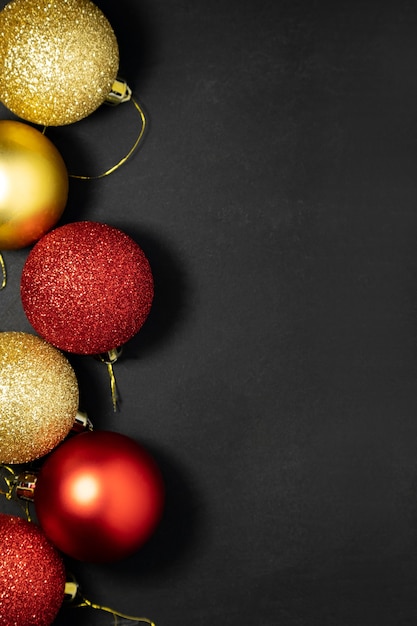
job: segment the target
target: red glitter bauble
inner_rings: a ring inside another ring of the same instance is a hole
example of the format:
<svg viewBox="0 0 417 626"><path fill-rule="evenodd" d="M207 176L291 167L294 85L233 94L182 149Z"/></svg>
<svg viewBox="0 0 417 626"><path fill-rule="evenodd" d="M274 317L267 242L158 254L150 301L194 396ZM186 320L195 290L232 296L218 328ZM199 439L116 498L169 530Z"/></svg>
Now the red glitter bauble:
<svg viewBox="0 0 417 626"><path fill-rule="evenodd" d="M62 558L56 550L47 539L39 527L19 517L0 514L0 626L51 626L63 602L66 578L65 570Z"/></svg>
<svg viewBox="0 0 417 626"><path fill-rule="evenodd" d="M125 435L109 431L94 431L80 434L62 444L47 458L39 473L34 494L35 507L39 523L46 535L55 546L69 556L81 561L100 563L116 561L132 554L149 539L161 518L164 500L164 485L160 471L154 460L142 446Z"/></svg>
<svg viewBox="0 0 417 626"><path fill-rule="evenodd" d="M150 311L154 293L152 272L145 254L132 238L118 229L102 223L86 221L64 225L45 235L33 248L29 254L23 269L21 281L21 296L23 306L29 321L38 334L55 347L75 354L101 354L121 346L137 333L145 321Z"/></svg>

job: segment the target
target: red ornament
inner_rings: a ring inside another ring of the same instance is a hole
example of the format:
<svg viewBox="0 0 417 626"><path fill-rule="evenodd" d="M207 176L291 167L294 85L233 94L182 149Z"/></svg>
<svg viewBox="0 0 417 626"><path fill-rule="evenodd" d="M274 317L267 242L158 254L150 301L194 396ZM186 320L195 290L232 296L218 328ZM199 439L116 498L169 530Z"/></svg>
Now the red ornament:
<svg viewBox="0 0 417 626"><path fill-rule="evenodd" d="M94 431L77 435L56 448L44 463L38 477L34 494L35 508L40 525L51 542L64 553L78 560L98 563L116 561L133 553L151 536L162 515L164 496L164 487L161 474L154 460L143 447L125 435L108 431Z"/></svg>
<svg viewBox="0 0 417 626"><path fill-rule="evenodd" d="M65 570L62 558L53 546L49 542L39 527L19 517L0 514L0 626L28 625L33 626L51 626L63 602L66 578Z"/></svg>
<svg viewBox="0 0 417 626"><path fill-rule="evenodd" d="M143 250L124 232L105 224L85 221L67 224L48 233L35 245L29 254L23 269L21 281L21 295L23 307L32 326L46 341L62 350L79 354L102 354L121 346L137 333L149 314L154 294L152 271Z"/></svg>

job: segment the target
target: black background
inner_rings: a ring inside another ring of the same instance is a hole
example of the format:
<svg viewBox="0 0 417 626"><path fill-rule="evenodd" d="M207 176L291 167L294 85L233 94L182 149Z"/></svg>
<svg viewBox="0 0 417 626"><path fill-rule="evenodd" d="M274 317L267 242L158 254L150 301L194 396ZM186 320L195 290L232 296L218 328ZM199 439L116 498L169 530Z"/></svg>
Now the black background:
<svg viewBox="0 0 417 626"><path fill-rule="evenodd" d="M415 2L223 0L96 0L117 33L121 55L120 71L149 115L148 133L137 154L115 173L99 181L71 181L69 202L61 223L83 219L103 221L125 230L143 247L152 265L156 287L155 304L145 328L129 343L115 369L122 401L120 413L113 414L105 367L90 357L70 357L80 381L81 405L97 428L118 430L147 445L163 469L168 494L165 518L150 543L130 558L114 565L69 564L89 599L133 615L147 615L159 626L261 625L266 626L403 626L417 623L417 299L417 7ZM73 173L96 174L113 165L131 146L141 124L132 104L115 108L104 107L82 122L48 132ZM5 253L9 284L1 294L1 330L31 330L20 305L19 280L27 250ZM112 624L110 615L64 610L55 624Z"/></svg>

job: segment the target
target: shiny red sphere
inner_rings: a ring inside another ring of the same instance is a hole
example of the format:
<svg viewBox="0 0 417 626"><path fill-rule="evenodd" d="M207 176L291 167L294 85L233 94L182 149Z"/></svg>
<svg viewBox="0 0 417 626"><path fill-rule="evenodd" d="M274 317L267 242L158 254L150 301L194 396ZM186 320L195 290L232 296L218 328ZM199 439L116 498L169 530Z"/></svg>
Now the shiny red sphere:
<svg viewBox="0 0 417 626"><path fill-rule="evenodd" d="M46 536L62 552L77 560L96 563L116 561L128 556L134 552L149 539L161 518L164 500L164 486L161 472L150 454L139 444L123 434L107 431L92 431L75 436L55 449L42 466L36 484L34 500L38 521Z"/></svg>

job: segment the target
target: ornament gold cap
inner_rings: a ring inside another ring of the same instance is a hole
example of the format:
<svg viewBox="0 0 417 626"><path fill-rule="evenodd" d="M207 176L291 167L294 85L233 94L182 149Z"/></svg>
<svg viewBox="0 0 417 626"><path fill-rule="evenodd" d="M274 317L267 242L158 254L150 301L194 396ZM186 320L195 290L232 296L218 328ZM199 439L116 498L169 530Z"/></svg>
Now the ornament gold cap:
<svg viewBox="0 0 417 626"><path fill-rule="evenodd" d="M91 431L93 430L93 425L85 412L78 411L75 417L74 424L70 432L73 434L77 434L82 432Z"/></svg>
<svg viewBox="0 0 417 626"><path fill-rule="evenodd" d="M127 102L131 99L132 95L132 91L128 85L126 81L119 77L113 82L111 90L106 99L105 102L110 105L116 106L122 103Z"/></svg>
<svg viewBox="0 0 417 626"><path fill-rule="evenodd" d="M15 492L17 497L30 502L34 502L34 494L36 486L37 478L37 473L28 471L22 473L17 476L15 488Z"/></svg>
<svg viewBox="0 0 417 626"><path fill-rule="evenodd" d="M98 358L103 362L107 364L113 364L118 360L121 355L123 351L123 347L117 347L99 355Z"/></svg>

